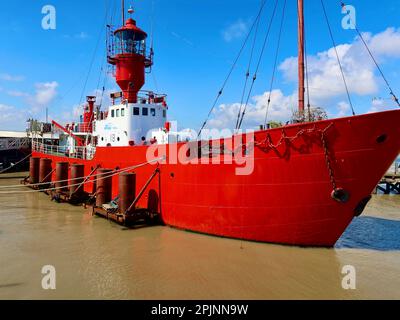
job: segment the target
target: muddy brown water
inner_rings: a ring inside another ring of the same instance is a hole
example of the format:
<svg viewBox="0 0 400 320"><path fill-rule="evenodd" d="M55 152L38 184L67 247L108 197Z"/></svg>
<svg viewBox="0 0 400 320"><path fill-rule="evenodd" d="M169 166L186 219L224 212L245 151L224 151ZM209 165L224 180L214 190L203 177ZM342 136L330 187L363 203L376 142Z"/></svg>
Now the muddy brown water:
<svg viewBox="0 0 400 320"><path fill-rule="evenodd" d="M338 242L334 249L292 247L227 239L193 233L160 226L130 230L101 218L93 217L81 207L51 202L46 195L37 193L12 194L0 194L0 299L373 299L400 299L400 196L374 196L362 217L356 219ZM41 284L43 276L41 270L44 265L53 265L56 269L56 290L44 290ZM342 268L347 265L354 266L356 273L356 290L346 290L342 288ZM20 174L14 174L12 179L0 179L0 186L18 183Z"/></svg>

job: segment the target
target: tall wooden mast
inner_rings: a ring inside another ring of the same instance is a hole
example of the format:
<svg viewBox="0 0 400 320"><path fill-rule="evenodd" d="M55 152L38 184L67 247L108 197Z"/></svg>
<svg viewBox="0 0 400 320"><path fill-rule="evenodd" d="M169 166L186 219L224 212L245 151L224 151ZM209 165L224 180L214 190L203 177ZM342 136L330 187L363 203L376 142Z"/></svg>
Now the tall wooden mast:
<svg viewBox="0 0 400 320"><path fill-rule="evenodd" d="M125 2L126 1L122 0L122 6L121 4L122 8L122 27L125 23Z"/></svg>
<svg viewBox="0 0 400 320"><path fill-rule="evenodd" d="M305 79L304 75L305 71L304 56L304 13L303 0L298 0L298 76L299 80L298 95L298 106L300 115L304 114L304 98L305 92L304 79Z"/></svg>

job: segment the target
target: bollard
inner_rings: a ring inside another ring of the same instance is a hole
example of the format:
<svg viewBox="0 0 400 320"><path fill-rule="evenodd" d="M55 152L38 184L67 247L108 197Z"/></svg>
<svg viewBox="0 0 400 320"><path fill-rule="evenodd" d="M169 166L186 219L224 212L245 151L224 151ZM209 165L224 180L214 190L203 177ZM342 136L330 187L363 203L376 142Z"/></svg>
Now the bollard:
<svg viewBox="0 0 400 320"><path fill-rule="evenodd" d="M39 172L40 162L40 158L36 157L32 157L30 160L30 172L29 183L31 184L35 184L39 182Z"/></svg>
<svg viewBox="0 0 400 320"><path fill-rule="evenodd" d="M69 163L67 162L58 162L56 165L56 181L55 185L57 193L61 193L67 191L68 181L68 175Z"/></svg>
<svg viewBox="0 0 400 320"><path fill-rule="evenodd" d="M39 183L47 183L39 185L39 189L46 189L50 187L52 167L52 160L47 158L42 158L40 159L39 170Z"/></svg>
<svg viewBox="0 0 400 320"><path fill-rule="evenodd" d="M110 169L99 169L96 184L96 207L102 207L103 204L111 202L112 198L112 177L103 178L104 176L109 175L113 171Z"/></svg>
<svg viewBox="0 0 400 320"><path fill-rule="evenodd" d="M84 190L84 185L78 185L81 184L84 180L84 165L82 164L73 164L71 167L71 180L69 184L69 188L70 196L76 198L74 199L79 199L83 198Z"/></svg>
<svg viewBox="0 0 400 320"><path fill-rule="evenodd" d="M129 212L126 212L135 199L136 185L136 174L134 173L121 173L119 176L119 212L123 214L127 213L127 214L131 213L134 209L133 207Z"/></svg>

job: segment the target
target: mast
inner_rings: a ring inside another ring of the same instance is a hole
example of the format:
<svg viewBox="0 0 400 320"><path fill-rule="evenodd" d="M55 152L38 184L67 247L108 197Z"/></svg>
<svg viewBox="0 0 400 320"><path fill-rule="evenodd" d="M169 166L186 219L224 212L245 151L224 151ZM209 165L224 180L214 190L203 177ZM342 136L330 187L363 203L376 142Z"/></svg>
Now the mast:
<svg viewBox="0 0 400 320"><path fill-rule="evenodd" d="M304 115L304 100L305 90L304 81L305 77L304 75L305 71L304 56L304 11L303 0L298 0L298 79L299 83L298 90L298 107L300 115Z"/></svg>
<svg viewBox="0 0 400 320"><path fill-rule="evenodd" d="M125 2L126 1L122 0L122 27L125 23Z"/></svg>

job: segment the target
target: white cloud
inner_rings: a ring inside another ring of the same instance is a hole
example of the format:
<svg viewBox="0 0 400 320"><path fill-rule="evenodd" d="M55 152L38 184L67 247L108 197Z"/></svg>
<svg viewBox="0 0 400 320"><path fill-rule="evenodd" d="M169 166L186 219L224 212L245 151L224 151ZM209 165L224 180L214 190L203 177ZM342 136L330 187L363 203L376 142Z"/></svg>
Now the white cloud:
<svg viewBox="0 0 400 320"><path fill-rule="evenodd" d="M57 94L58 83L55 81L51 81L53 82L37 83L35 85L35 94L33 95L29 93L21 91L13 90L7 91L7 94L14 97L19 97L24 99L31 107L30 113L33 115L37 114L50 104L53 101Z"/></svg>
<svg viewBox="0 0 400 320"><path fill-rule="evenodd" d="M29 94L21 91L13 90L9 90L11 91L7 91L7 94L13 97L29 97Z"/></svg>
<svg viewBox="0 0 400 320"><path fill-rule="evenodd" d="M57 95L57 91L58 83L55 81L52 82L40 83L35 84L36 89L36 93L33 100L33 103L40 106L45 106L49 104L55 97Z"/></svg>
<svg viewBox="0 0 400 320"><path fill-rule="evenodd" d="M285 122L290 119L297 104L297 93L287 96L284 95L281 90L273 90L271 93L271 102L268 111L268 120L279 120ZM268 102L269 92L265 92L264 94L253 97L251 103L248 104L242 126L242 128L255 128L264 123ZM213 111L213 118L208 122L208 128L227 129L225 128L231 129L235 127L236 122L240 105L240 103L235 103L231 104L222 104Z"/></svg>
<svg viewBox="0 0 400 320"><path fill-rule="evenodd" d="M8 105L0 104L0 111L1 113L7 111L12 110L14 107Z"/></svg>
<svg viewBox="0 0 400 320"><path fill-rule="evenodd" d="M245 22L241 19L230 25L224 30L222 31L222 35L224 39L226 42L230 42L236 39L238 39L244 36L248 30L248 26L246 22Z"/></svg>
<svg viewBox="0 0 400 320"><path fill-rule="evenodd" d="M380 80L376 73L376 68L374 64L360 39L357 37L351 44L341 44L336 47L344 72L346 80L350 93L362 96L376 94L379 90L379 86ZM333 98L342 96L346 93L336 56L335 49L331 47L329 50L320 52L315 55L308 56L310 94L314 103L323 104ZM385 58L400 58L400 29L389 28L384 31L375 35L368 34L364 34L365 39L377 59L381 60ZM297 82L297 57L290 57L283 61L279 67L282 72L285 79L290 82Z"/></svg>
<svg viewBox="0 0 400 320"><path fill-rule="evenodd" d="M350 107L349 103L342 101L338 103L337 108L339 111L337 115L337 117L343 117L349 114L350 108Z"/></svg>
<svg viewBox="0 0 400 320"><path fill-rule="evenodd" d="M19 82L24 80L26 78L23 76L16 76L5 73L1 73L0 76L0 80L15 82Z"/></svg>
<svg viewBox="0 0 400 320"><path fill-rule="evenodd" d="M13 106L2 104L0 104L0 130L9 130L13 129L14 130L20 130L24 129L25 122L27 118L27 113L23 111L19 110L18 110Z"/></svg>
<svg viewBox="0 0 400 320"><path fill-rule="evenodd" d="M381 57L400 57L400 28L394 29L396 28L389 28L384 31L374 36L366 33L363 35L368 41L372 51L374 53Z"/></svg>
<svg viewBox="0 0 400 320"><path fill-rule="evenodd" d="M331 110L330 117L341 117L352 114L349 103L344 101L346 93L336 56L335 49L331 48L308 57L309 79L311 102L313 107L322 106ZM381 81L376 72L376 67L358 36L352 43L338 45L336 48L342 64L349 90L352 95L366 96L378 93ZM382 63L386 59L400 58L400 29L389 28L384 31L375 35L365 33L364 37L376 58ZM286 121L290 119L298 104L296 92L286 97L280 90L272 90L268 119ZM244 119L243 128L255 128L264 122L269 93L265 91L262 95L253 97ZM223 104L216 108L209 123L209 128L234 128L240 103ZM297 57L289 57L280 64L279 68L286 80L297 84L298 70ZM387 101L376 99L372 103L369 113L387 109Z"/></svg>

